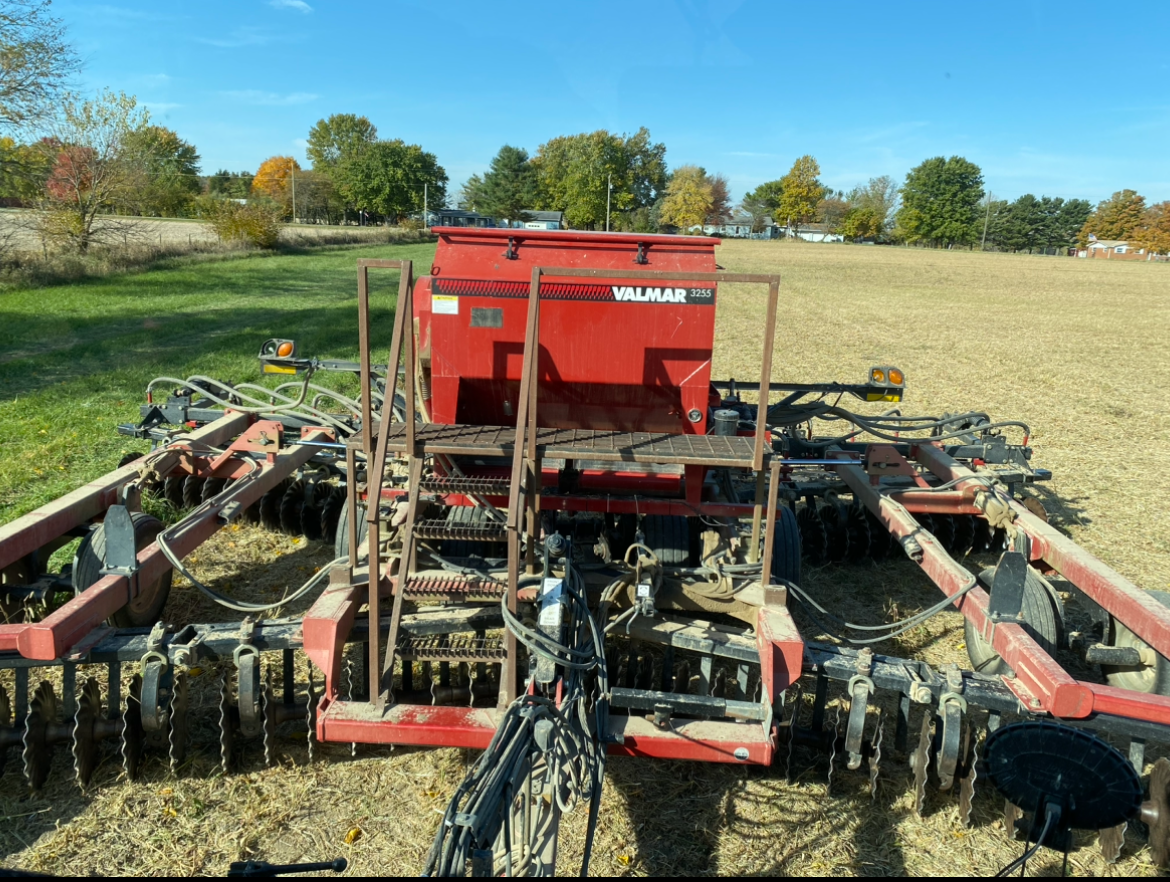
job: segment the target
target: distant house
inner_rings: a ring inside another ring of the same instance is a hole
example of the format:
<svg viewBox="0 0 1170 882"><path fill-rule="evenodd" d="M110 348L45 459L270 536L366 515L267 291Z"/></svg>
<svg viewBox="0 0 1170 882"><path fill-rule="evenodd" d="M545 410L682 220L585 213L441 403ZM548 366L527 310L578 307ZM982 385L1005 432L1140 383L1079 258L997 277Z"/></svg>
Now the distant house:
<svg viewBox="0 0 1170 882"><path fill-rule="evenodd" d="M1126 240L1094 240L1089 243L1088 247L1078 252L1078 256L1087 258L1108 259L1139 260L1150 260L1154 255L1147 255L1146 249L1132 247Z"/></svg>
<svg viewBox="0 0 1170 882"><path fill-rule="evenodd" d="M448 227L495 227L496 223L494 218L471 211L455 209L431 209L426 212L425 224L428 228L437 226Z"/></svg>
<svg viewBox="0 0 1170 882"><path fill-rule="evenodd" d="M844 242L844 237L837 233L830 232L825 224L817 223L799 224L792 228L785 226L778 228L780 237L787 238L799 238L805 241L814 242Z"/></svg>
<svg viewBox="0 0 1170 882"><path fill-rule="evenodd" d="M564 229L564 212L560 211L531 210L525 212L526 219L512 221L505 219L500 222L500 226L521 229L544 230L557 230Z"/></svg>
<svg viewBox="0 0 1170 882"><path fill-rule="evenodd" d="M748 214L737 214L721 224L706 224L701 227L702 232L707 235L715 235L726 238L776 239L780 237L779 229L771 217L762 218L759 230L753 232L754 219ZM696 232L701 228L697 226L692 228Z"/></svg>

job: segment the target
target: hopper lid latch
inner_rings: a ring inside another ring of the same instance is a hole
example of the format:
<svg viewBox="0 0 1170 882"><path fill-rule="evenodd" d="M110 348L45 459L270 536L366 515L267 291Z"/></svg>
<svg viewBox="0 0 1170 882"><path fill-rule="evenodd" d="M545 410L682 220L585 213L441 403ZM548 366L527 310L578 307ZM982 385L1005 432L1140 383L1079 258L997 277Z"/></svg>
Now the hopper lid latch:
<svg viewBox="0 0 1170 882"><path fill-rule="evenodd" d="M639 241L636 256L633 262L640 265L644 265L649 263L648 258L646 253L647 249L647 244Z"/></svg>

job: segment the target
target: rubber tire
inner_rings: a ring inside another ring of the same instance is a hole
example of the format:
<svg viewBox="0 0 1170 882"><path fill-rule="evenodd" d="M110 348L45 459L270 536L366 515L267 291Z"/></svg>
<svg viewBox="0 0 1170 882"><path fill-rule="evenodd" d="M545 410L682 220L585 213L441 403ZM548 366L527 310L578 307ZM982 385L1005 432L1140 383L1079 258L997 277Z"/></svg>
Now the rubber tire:
<svg viewBox="0 0 1170 882"><path fill-rule="evenodd" d="M1109 685L1148 694L1170 696L1170 660L1158 653L1156 663L1152 666L1135 668L1102 665L1102 670ZM1108 646L1132 646L1140 648L1149 646L1114 617L1110 615L1109 624ZM1147 592L1165 606L1170 607L1170 592L1160 591Z"/></svg>
<svg viewBox="0 0 1170 882"><path fill-rule="evenodd" d="M642 529L645 539L645 543L656 555L661 565L668 566L687 566L690 559L690 526L687 518L682 516L647 515L642 518Z"/></svg>
<svg viewBox="0 0 1170 882"><path fill-rule="evenodd" d="M446 539L441 542L440 549L443 555L454 558L472 558L503 557L507 555L506 543L490 543L457 539ZM488 523L489 519L484 508L476 506L453 506L448 511L445 519L448 524L461 526L466 525L478 525Z"/></svg>
<svg viewBox="0 0 1170 882"><path fill-rule="evenodd" d="M1040 578L1030 567L1026 576L1022 607L1024 628L1050 656L1059 645L1061 622L1052 599ZM964 625L966 650L975 672L998 676L1008 673L1010 667L976 630L972 623L965 619ZM995 568L987 568L979 575L979 581L989 590Z"/></svg>
<svg viewBox="0 0 1170 882"><path fill-rule="evenodd" d="M168 599L173 577L173 571L169 567L149 591L140 591L138 600L143 602L129 604L112 614L108 620L110 625L121 628L150 627L159 620ZM90 532L79 546L73 562L72 580L75 593L80 594L102 578L101 570L104 565L105 537L104 525ZM133 512L131 516L134 527L136 550L140 551L153 542L164 526L159 520L143 512Z"/></svg>
<svg viewBox="0 0 1170 882"><path fill-rule="evenodd" d="M335 558L349 558L349 532L348 527L349 509L348 502L342 506L338 519L334 542ZM357 537L359 548L368 535L369 525L365 518L365 506L359 504L357 510L359 520Z"/></svg>
<svg viewBox="0 0 1170 882"><path fill-rule="evenodd" d="M772 562L771 566L772 576L778 583L789 582L799 586L801 577L802 544L800 531L795 515L791 509L785 506L780 509L778 513L773 536Z"/></svg>

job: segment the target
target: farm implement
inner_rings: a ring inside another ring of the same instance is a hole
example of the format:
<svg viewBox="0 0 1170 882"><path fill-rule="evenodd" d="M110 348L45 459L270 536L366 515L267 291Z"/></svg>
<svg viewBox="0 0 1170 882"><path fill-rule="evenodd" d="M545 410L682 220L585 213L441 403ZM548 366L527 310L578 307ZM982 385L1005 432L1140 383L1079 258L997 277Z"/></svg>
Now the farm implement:
<svg viewBox="0 0 1170 882"><path fill-rule="evenodd" d="M713 238L441 228L433 266L416 281L410 261L358 261L358 362L326 361L298 351L295 340L269 339L259 352L263 372L289 377L278 389L201 377L156 379L139 423L120 431L152 442L151 452L0 529L5 624L0 626L0 755L40 789L59 755L86 787L109 745L132 779L154 755L182 770L192 714L215 716L225 772L254 752L274 761L278 731L300 728L309 743L404 745L483 749L450 803L425 864L428 875L542 875L555 871L560 816L580 804L588 814L587 861L609 755L824 770L828 789L843 775L859 775L875 793L888 763L909 764L919 812L931 788L955 794L960 823L971 824L976 784L988 780L1006 799L1006 828L1033 845L1068 850L1071 829L1096 829L1106 859L1119 857L1127 824L1144 824L1155 862L1170 864L1170 760L1147 764L1145 746L1170 743L1170 596L1141 590L1052 527L1030 486L1050 476L1032 465L1028 425L975 412L911 417L900 408L907 380L895 365L876 365L858 382L803 384L772 381L783 307L779 276L730 273L716 267ZM241 518L333 545L333 561L274 603L243 602L202 583L184 560L219 529ZM886 562L909 581L937 586L937 601L897 619L855 624L802 578L802 568ZM718 286L733 285L759 314L762 341L757 382L711 378ZM962 614L970 669L879 652L939 614ZM174 571L235 615L220 623L162 623ZM371 333L370 272L399 275L394 324L385 364L377 363ZM323 372L354 373L360 389L351 397L312 382ZM183 515L168 527L142 510L147 493L166 500ZM194 668L220 673L213 708L191 688ZM72 567L48 573L52 552L82 536ZM268 618L303 597L313 601L304 616ZM1094 623L1078 630L1065 610L1066 597Z"/></svg>

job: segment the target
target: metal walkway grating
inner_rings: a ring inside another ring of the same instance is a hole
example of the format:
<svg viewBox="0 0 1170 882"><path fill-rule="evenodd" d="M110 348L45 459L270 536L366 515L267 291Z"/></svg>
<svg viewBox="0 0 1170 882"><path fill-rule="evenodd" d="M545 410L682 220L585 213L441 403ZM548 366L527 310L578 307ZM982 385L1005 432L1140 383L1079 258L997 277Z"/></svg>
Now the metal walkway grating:
<svg viewBox="0 0 1170 882"><path fill-rule="evenodd" d="M748 437L574 429L541 429L537 430L538 451L542 458L585 459L601 461L737 467L752 468L755 439ZM516 434L513 427L422 424L416 426L416 438L423 452L456 455L504 456L511 454ZM396 422L388 426L387 450L396 453L405 452L405 424ZM771 454L771 449L765 445L765 462ZM361 444L360 438L351 443Z"/></svg>

